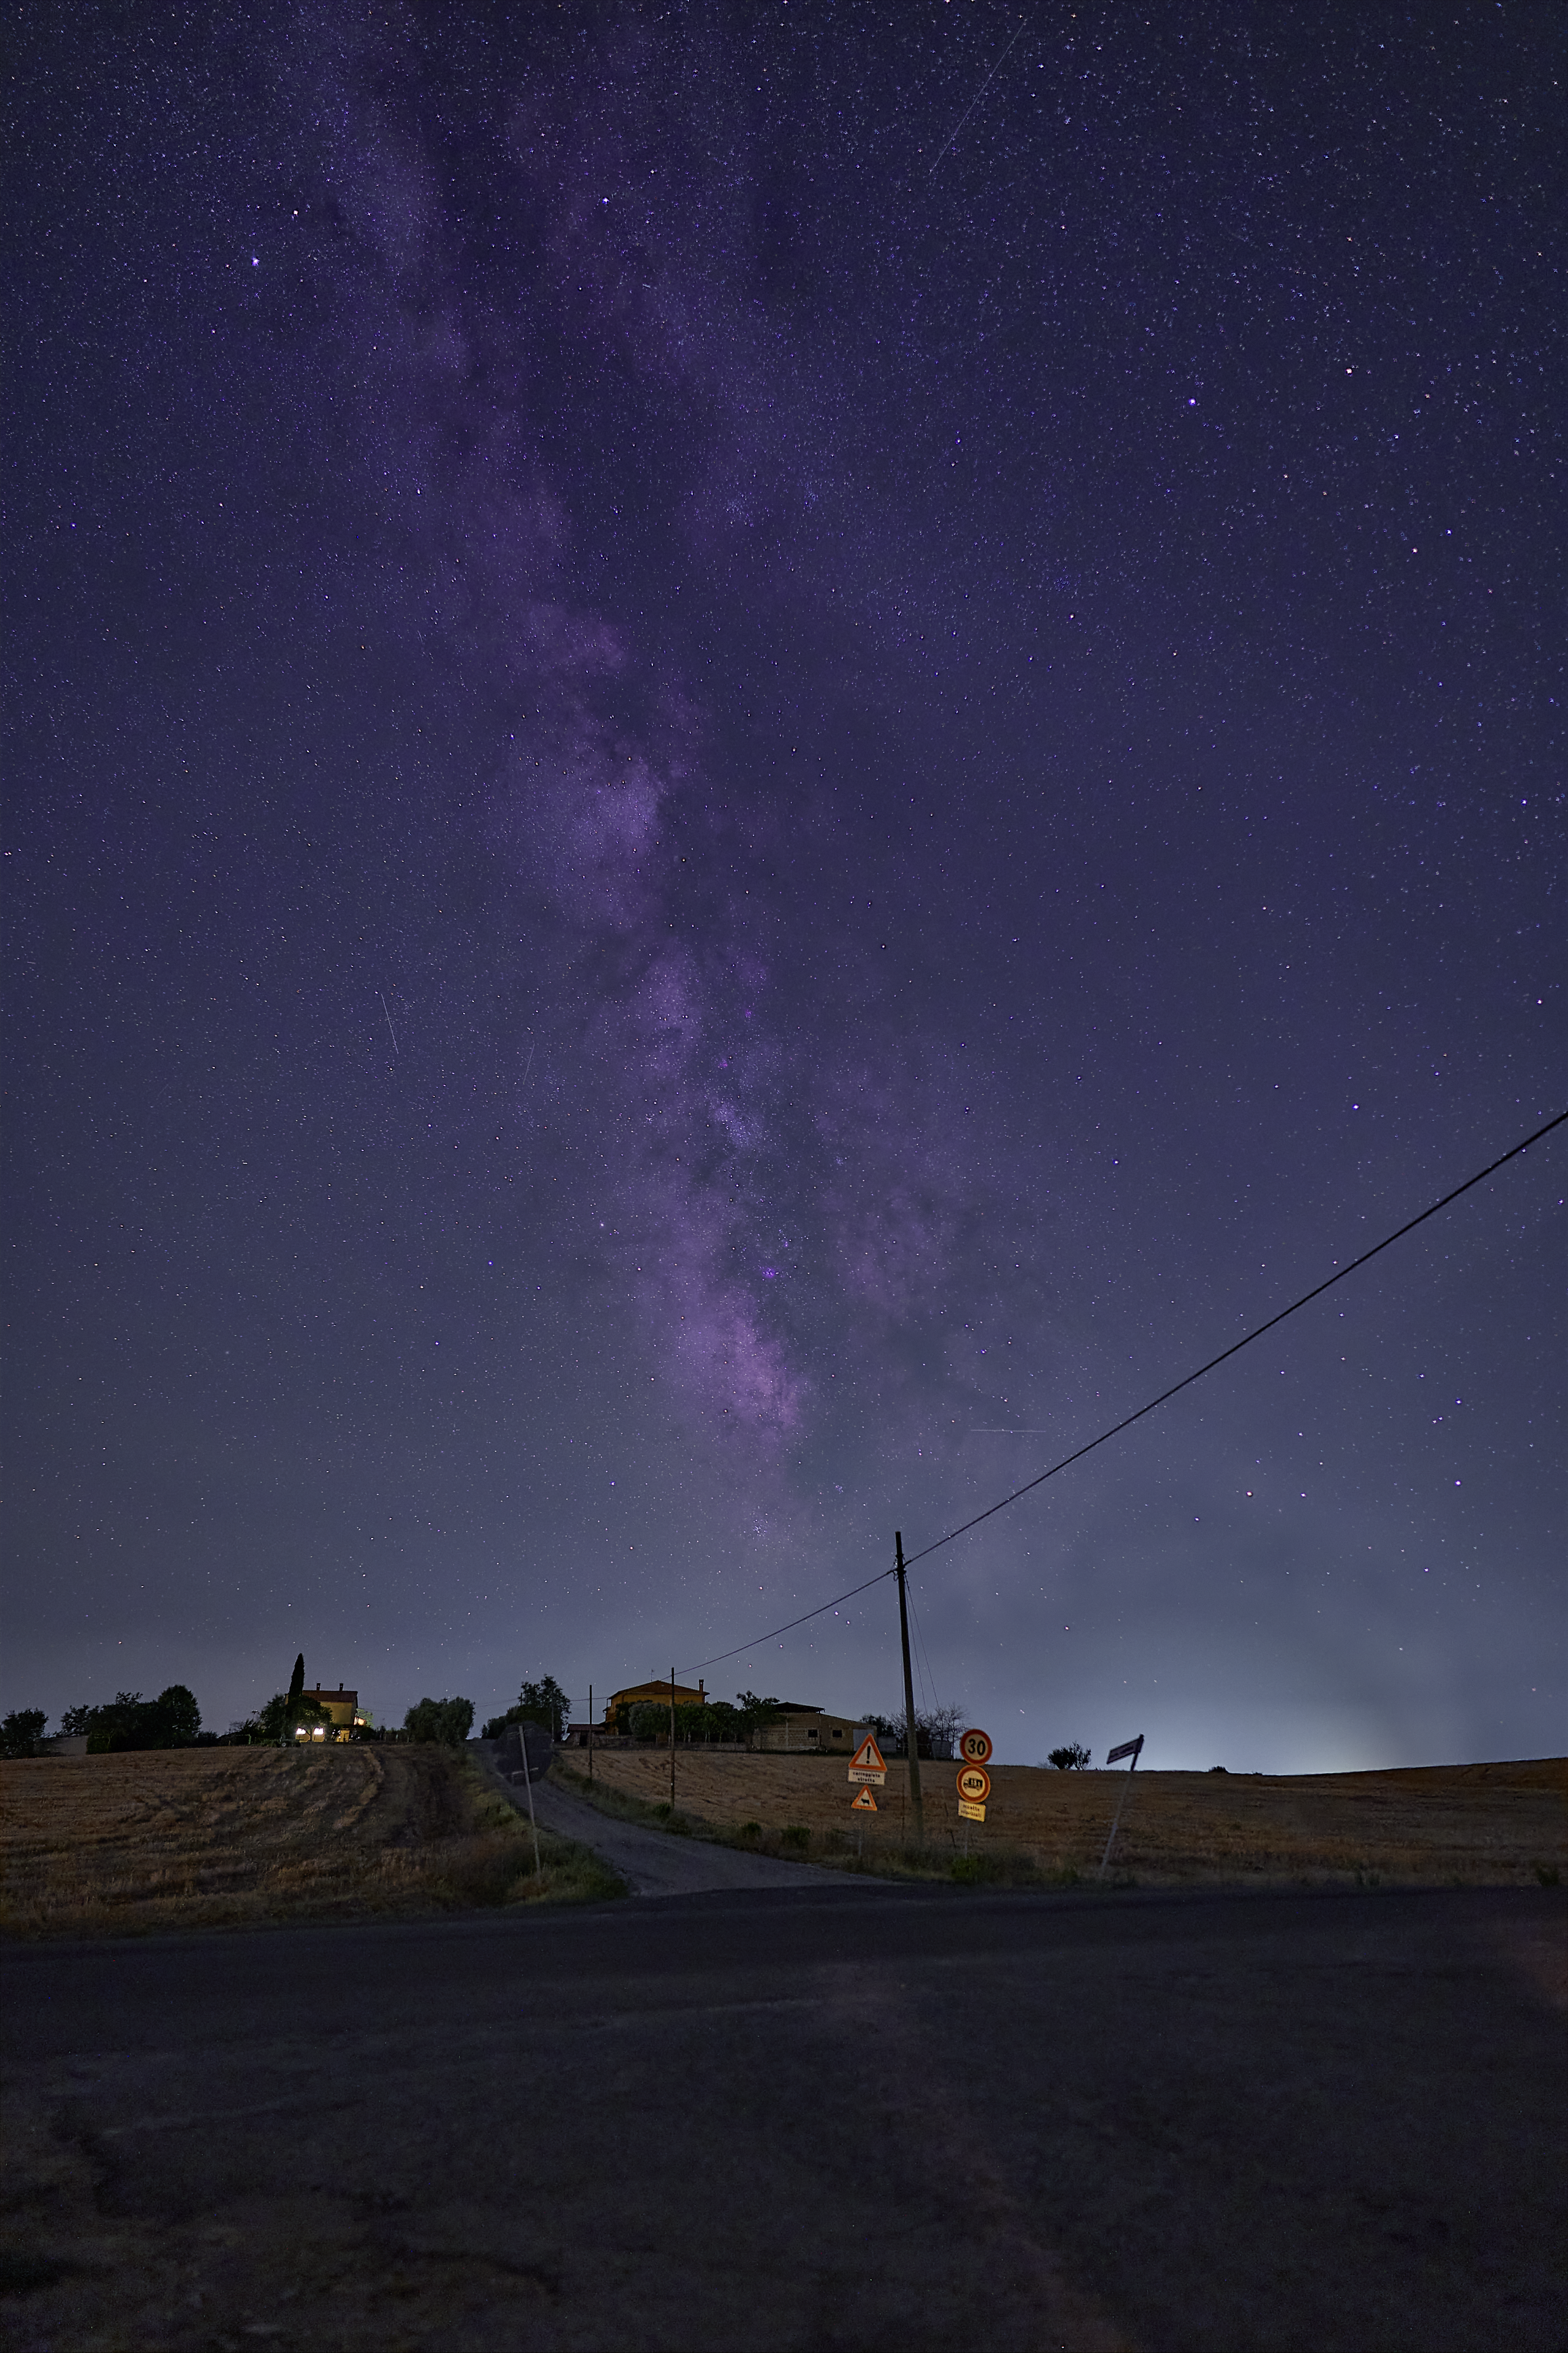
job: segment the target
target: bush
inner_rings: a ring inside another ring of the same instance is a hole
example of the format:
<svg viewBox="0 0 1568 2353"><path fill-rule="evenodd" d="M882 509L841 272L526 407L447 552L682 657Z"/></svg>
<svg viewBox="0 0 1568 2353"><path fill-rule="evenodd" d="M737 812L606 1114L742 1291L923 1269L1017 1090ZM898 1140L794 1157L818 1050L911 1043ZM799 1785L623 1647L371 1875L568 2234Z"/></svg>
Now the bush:
<svg viewBox="0 0 1568 2353"><path fill-rule="evenodd" d="M39 1709L12 1711L0 1723L0 1756L9 1759L30 1757L43 1737L47 1718L46 1711Z"/></svg>
<svg viewBox="0 0 1568 2353"><path fill-rule="evenodd" d="M1073 1743L1057 1747L1048 1753L1047 1763L1058 1770L1084 1769L1090 1764L1090 1750L1080 1744Z"/></svg>
<svg viewBox="0 0 1568 2353"><path fill-rule="evenodd" d="M797 1824L784 1826L780 1834L780 1842L783 1847L800 1852L808 1851L811 1841L811 1831L808 1826Z"/></svg>
<svg viewBox="0 0 1568 2353"><path fill-rule="evenodd" d="M241 1727L242 1735L267 1743L279 1743L293 1739L297 1728L331 1725L330 1713L324 1706L300 1694L275 1694L257 1715Z"/></svg>
<svg viewBox="0 0 1568 2353"><path fill-rule="evenodd" d="M476 1712L472 1701L462 1697L444 1698L438 1701L426 1697L406 1711L404 1725L405 1736L413 1740L458 1747L469 1737Z"/></svg>
<svg viewBox="0 0 1568 2353"><path fill-rule="evenodd" d="M984 1852L955 1856L951 1866L951 1875L953 1881L961 1884L980 1884L996 1883L1005 1876L1004 1866L994 1857Z"/></svg>

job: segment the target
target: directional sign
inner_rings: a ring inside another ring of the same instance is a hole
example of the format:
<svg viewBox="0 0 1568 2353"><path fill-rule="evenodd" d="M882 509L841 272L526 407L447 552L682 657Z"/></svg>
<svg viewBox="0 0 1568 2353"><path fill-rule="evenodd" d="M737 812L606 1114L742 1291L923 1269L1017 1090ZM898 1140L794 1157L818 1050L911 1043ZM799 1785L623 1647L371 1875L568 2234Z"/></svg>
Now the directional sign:
<svg viewBox="0 0 1568 2353"><path fill-rule="evenodd" d="M983 1767L971 1765L962 1768L957 1777L957 1788L960 1800L973 1804L983 1805L990 1794L992 1785L990 1776Z"/></svg>
<svg viewBox="0 0 1568 2353"><path fill-rule="evenodd" d="M868 1735L853 1755L849 1764L847 1778L852 1782L883 1786L886 1781L887 1770L885 1761L874 1736Z"/></svg>
<svg viewBox="0 0 1568 2353"><path fill-rule="evenodd" d="M1141 1735L1134 1739L1111 1749L1109 1753L1107 1762L1112 1764L1130 1755L1136 1759L1144 1743L1144 1736Z"/></svg>
<svg viewBox="0 0 1568 2353"><path fill-rule="evenodd" d="M986 1810L984 1803L972 1802L961 1798L958 1806L959 1814L962 1819L982 1822L985 1820Z"/></svg>
<svg viewBox="0 0 1568 2353"><path fill-rule="evenodd" d="M972 1727L962 1735L959 1744L959 1753L966 1763L983 1767L988 1764L993 1754L993 1744L988 1735L981 1729Z"/></svg>
<svg viewBox="0 0 1568 2353"><path fill-rule="evenodd" d="M851 1810L874 1811L878 1810L877 1801L869 1787L860 1787L851 1801Z"/></svg>

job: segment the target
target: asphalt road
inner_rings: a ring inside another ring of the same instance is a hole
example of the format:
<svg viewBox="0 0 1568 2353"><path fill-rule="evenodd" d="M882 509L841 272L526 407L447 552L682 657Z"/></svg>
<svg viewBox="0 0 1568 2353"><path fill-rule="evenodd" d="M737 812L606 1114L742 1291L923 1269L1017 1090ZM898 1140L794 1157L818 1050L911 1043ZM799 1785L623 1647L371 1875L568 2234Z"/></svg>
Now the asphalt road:
<svg viewBox="0 0 1568 2353"><path fill-rule="evenodd" d="M1212 1895L856 1892L855 1888L717 1894L432 1923L6 1949L3 1963L9 2281L0 2314L7 2347L79 2353L100 2347L400 2348L1302 2348L1302 2353L1557 2353L1568 2339L1563 2276L1564 1903L1559 1892Z"/></svg>
<svg viewBox="0 0 1568 2353"><path fill-rule="evenodd" d="M538 1822L593 1848L618 1873L635 1896L655 1898L735 1890L775 1890L787 1887L846 1888L844 1873L670 1834L606 1814L579 1796L542 1777L532 1783L532 1804ZM471 1743L482 1764L521 1814L528 1811L529 1795L524 1786L503 1779L487 1748Z"/></svg>

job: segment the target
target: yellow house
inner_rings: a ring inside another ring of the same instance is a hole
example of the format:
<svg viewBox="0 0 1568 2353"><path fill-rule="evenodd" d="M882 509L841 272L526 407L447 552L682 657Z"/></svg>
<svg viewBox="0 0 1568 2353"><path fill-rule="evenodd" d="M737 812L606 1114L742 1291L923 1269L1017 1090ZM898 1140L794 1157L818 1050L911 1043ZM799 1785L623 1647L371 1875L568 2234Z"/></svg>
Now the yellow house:
<svg viewBox="0 0 1568 2353"><path fill-rule="evenodd" d="M658 1704L668 1708L673 1692L674 1704L678 1707L706 1704L705 1687L701 1680L695 1689L667 1680L652 1681L624 1688L612 1694L606 1703L603 1719L604 1729L615 1730L617 1711L622 1707L644 1704Z"/></svg>
<svg viewBox="0 0 1568 2353"><path fill-rule="evenodd" d="M359 1706L357 1692L340 1684L336 1689L318 1688L305 1690L300 1695L305 1701L316 1703L328 1715L331 1726L312 1727L311 1737L328 1738L342 1742L350 1741L354 1727L369 1721Z"/></svg>

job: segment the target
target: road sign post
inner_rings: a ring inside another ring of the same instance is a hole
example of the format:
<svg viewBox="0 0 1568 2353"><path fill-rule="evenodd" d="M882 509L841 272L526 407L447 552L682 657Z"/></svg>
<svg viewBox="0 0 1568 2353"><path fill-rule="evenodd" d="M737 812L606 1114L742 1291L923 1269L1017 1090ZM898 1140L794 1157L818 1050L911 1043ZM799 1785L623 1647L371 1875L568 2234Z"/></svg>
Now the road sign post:
<svg viewBox="0 0 1568 2353"><path fill-rule="evenodd" d="M857 1785L850 1810L857 1814L857 1857L864 1856L864 1815L879 1811L873 1788L886 1786L887 1771L885 1760L874 1736L868 1734L851 1757L847 1773L849 1783Z"/></svg>
<svg viewBox="0 0 1568 2353"><path fill-rule="evenodd" d="M536 1878L542 1878L542 1866L527 1744L528 1725L521 1722L518 1727L534 1856Z"/></svg>
<svg viewBox="0 0 1568 2353"><path fill-rule="evenodd" d="M968 1854L968 1823L984 1823L992 1786L986 1765L994 1751L989 1736L975 1726L963 1733L958 1746L963 1760L956 1781L959 1817L965 1826L963 1853Z"/></svg>
<svg viewBox="0 0 1568 2353"><path fill-rule="evenodd" d="M1098 1875L1098 1879L1103 1879L1110 1859L1126 1799L1144 1741L1144 1736L1140 1735L1133 1740L1124 1743L1109 1752L1107 1764L1113 1764L1124 1757L1130 1757L1131 1760L1118 1804Z"/></svg>

